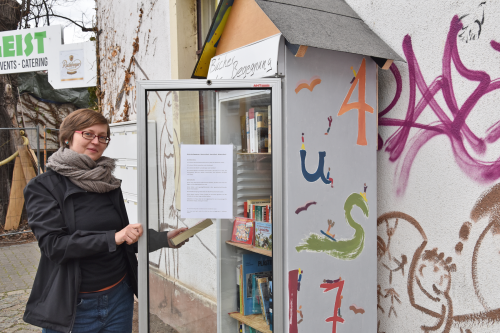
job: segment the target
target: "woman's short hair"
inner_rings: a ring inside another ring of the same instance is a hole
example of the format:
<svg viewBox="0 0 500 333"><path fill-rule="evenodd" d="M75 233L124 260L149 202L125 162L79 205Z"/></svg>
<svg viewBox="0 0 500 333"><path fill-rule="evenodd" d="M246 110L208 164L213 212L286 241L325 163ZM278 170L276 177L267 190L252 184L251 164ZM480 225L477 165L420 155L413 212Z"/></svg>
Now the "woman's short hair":
<svg viewBox="0 0 500 333"><path fill-rule="evenodd" d="M107 136L110 137L110 128L107 119L101 114L93 110L89 109L78 109L67 116L63 121L60 127L59 136L59 141L61 146L67 146L65 142L72 143L73 136L75 131L79 131L87 128L97 124L103 124L107 125Z"/></svg>

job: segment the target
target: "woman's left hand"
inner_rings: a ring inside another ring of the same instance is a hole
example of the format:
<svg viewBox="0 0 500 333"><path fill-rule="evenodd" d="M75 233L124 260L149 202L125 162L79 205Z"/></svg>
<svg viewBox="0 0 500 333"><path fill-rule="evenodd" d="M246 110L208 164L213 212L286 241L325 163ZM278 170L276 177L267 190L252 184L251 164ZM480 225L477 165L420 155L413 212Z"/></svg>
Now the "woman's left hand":
<svg viewBox="0 0 500 333"><path fill-rule="evenodd" d="M173 230L169 231L167 234L168 241L170 248L178 248L182 247L185 243L189 241L189 238L184 241L176 246L172 243L170 239L187 230L189 229L186 227L182 227L184 228L180 228Z"/></svg>

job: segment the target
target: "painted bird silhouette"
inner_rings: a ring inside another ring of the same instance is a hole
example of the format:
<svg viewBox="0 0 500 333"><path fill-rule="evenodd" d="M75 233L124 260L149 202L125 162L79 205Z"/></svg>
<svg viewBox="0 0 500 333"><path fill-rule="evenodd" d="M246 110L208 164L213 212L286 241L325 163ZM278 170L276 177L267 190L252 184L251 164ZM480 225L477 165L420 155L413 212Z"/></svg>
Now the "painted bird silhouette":
<svg viewBox="0 0 500 333"><path fill-rule="evenodd" d="M297 208L295 212L297 214L298 214L303 211L307 210L311 205L315 205L318 204L314 201L309 201L311 202L308 202L303 206Z"/></svg>
<svg viewBox="0 0 500 333"><path fill-rule="evenodd" d="M363 197L358 193L352 193L346 200L344 206L346 223L356 231L351 239L344 239L336 241L332 241L328 237L313 233L307 238L302 241L303 243L296 247L297 252L305 251L322 252L341 260L353 260L362 253L364 247L365 233L363 227L354 220L351 215L351 212L354 206L358 206L367 218L369 215L369 208L367 203Z"/></svg>
<svg viewBox="0 0 500 333"><path fill-rule="evenodd" d="M303 89L305 88L312 92L315 86L321 83L321 80L319 76L312 76L309 81L305 80L301 80L297 82L297 85L295 91L297 93Z"/></svg>
<svg viewBox="0 0 500 333"><path fill-rule="evenodd" d="M353 304L348 308L351 310L356 314L364 314L365 312L364 308L358 307L354 304Z"/></svg>

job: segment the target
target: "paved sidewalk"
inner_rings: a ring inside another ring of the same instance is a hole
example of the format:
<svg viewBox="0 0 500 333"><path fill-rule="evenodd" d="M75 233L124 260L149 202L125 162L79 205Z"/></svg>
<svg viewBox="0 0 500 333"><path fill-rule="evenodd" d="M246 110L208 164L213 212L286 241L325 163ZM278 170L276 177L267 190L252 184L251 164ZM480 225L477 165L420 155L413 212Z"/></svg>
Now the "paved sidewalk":
<svg viewBox="0 0 500 333"><path fill-rule="evenodd" d="M18 333L41 332L41 329L25 323L22 319L26 303L30 293L35 274L37 269L40 256L40 252L36 242L19 245L14 245L6 247L0 247L0 332L10 333L14 332Z"/></svg>
<svg viewBox="0 0 500 333"><path fill-rule="evenodd" d="M0 293L31 288L34 280L40 257L40 253L37 242L9 246L7 247L0 247Z"/></svg>
<svg viewBox="0 0 500 333"><path fill-rule="evenodd" d="M20 290L3 293L0 293L0 332L7 333L15 332L18 333L30 333L35 332L40 333L43 329L27 324L22 320L25 308L31 289L27 289L25 290Z"/></svg>

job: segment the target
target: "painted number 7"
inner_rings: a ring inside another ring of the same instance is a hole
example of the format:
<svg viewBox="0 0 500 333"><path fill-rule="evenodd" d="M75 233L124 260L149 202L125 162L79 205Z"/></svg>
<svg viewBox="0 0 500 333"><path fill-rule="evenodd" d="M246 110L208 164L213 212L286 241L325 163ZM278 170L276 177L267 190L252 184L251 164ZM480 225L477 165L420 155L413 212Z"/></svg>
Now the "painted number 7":
<svg viewBox="0 0 500 333"><path fill-rule="evenodd" d="M320 288L324 289L323 293L325 293L335 289L337 289L337 293L335 297L335 303L334 308L333 315L325 320L327 322L333 322L332 329L332 333L336 333L337 322L344 323L344 319L338 315L341 304L342 293L344 285L345 280L341 280L333 283L326 283L320 284Z"/></svg>
<svg viewBox="0 0 500 333"><path fill-rule="evenodd" d="M357 145L367 145L366 134L366 117L365 112L373 113L374 109L369 105L365 101L366 75L366 62L364 58L363 59L361 65L355 78L346 97L343 102L337 116L340 116L349 111L354 109L358 109L358 128ZM358 102L348 103L355 88L359 82L358 91Z"/></svg>

